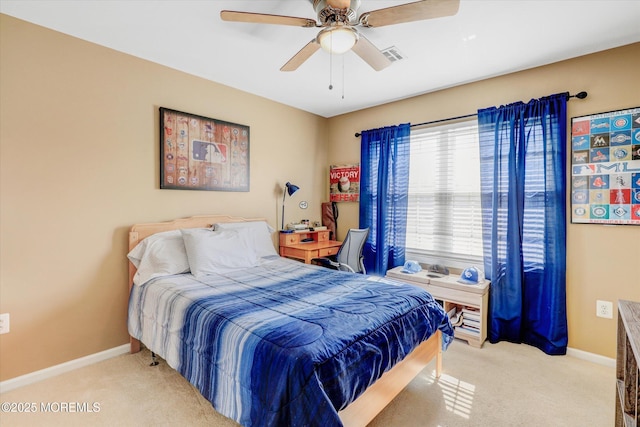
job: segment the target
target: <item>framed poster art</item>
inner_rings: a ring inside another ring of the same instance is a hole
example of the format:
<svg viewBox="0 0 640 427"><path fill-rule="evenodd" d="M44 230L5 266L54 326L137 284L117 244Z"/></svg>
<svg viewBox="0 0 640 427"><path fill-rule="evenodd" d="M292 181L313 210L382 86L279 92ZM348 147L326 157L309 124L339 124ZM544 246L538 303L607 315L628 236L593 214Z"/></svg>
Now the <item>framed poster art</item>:
<svg viewBox="0 0 640 427"><path fill-rule="evenodd" d="M348 165L330 165L330 202L359 202L360 184L360 164L350 164Z"/></svg>
<svg viewBox="0 0 640 427"><path fill-rule="evenodd" d="M571 223L583 223L631 225L640 225L640 107L571 118Z"/></svg>
<svg viewBox="0 0 640 427"><path fill-rule="evenodd" d="M169 189L248 192L250 184L250 130L248 126L218 120L161 107L160 114L160 189Z"/></svg>

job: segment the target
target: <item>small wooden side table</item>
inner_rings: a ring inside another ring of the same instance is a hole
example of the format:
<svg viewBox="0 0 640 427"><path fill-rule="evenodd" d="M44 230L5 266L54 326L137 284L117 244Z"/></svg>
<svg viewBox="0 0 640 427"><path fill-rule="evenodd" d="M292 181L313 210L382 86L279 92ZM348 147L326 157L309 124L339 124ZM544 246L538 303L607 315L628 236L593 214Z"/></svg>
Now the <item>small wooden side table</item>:
<svg viewBox="0 0 640 427"><path fill-rule="evenodd" d="M437 300L442 302L443 308L447 313L455 307L457 312L462 312L463 321L466 312L469 318L469 325L454 326L455 337L466 341L470 346L481 348L487 336L487 317L490 282L486 280L482 283L475 285L464 284L457 282L460 276L455 274L437 278L429 277L426 270L411 274L402 272L403 265L387 271L386 277L398 280L418 286L426 290ZM472 318L478 319L471 328Z"/></svg>

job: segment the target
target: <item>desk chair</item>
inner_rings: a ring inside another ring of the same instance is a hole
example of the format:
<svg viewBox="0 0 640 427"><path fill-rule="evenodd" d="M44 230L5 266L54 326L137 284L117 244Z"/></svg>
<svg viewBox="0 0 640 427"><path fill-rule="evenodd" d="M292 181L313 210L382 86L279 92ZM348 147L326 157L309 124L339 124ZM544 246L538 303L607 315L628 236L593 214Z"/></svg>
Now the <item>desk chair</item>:
<svg viewBox="0 0 640 427"><path fill-rule="evenodd" d="M328 257L314 259L313 262L324 267L350 272L366 274L366 272L363 261L363 248L369 233L369 228L364 229L349 229L348 233L341 246L334 258Z"/></svg>

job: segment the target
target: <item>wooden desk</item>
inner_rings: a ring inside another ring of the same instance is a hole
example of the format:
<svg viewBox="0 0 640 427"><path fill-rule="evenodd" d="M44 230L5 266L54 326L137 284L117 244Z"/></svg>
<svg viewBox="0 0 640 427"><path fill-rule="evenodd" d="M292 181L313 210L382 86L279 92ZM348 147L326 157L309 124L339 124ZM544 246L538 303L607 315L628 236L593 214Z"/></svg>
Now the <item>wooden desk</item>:
<svg viewBox="0 0 640 427"><path fill-rule="evenodd" d="M329 240L329 230L324 230L320 231L310 231L290 233L280 232L279 247L280 256L303 260L306 264L310 264L312 259L317 258L338 254L337 253L342 243L341 241ZM306 242L301 241L305 239L312 239L312 241Z"/></svg>

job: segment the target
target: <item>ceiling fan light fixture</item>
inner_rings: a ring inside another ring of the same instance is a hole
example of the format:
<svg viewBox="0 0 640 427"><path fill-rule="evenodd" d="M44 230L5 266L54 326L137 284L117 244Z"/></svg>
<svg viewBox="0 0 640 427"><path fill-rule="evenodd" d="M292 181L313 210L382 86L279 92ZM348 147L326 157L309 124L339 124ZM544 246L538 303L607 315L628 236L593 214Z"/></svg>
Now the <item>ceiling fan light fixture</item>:
<svg viewBox="0 0 640 427"><path fill-rule="evenodd" d="M353 28L341 25L339 26L333 26L321 30L317 37L318 42L325 51L336 54L342 54L350 50L354 46L358 39L358 34Z"/></svg>

